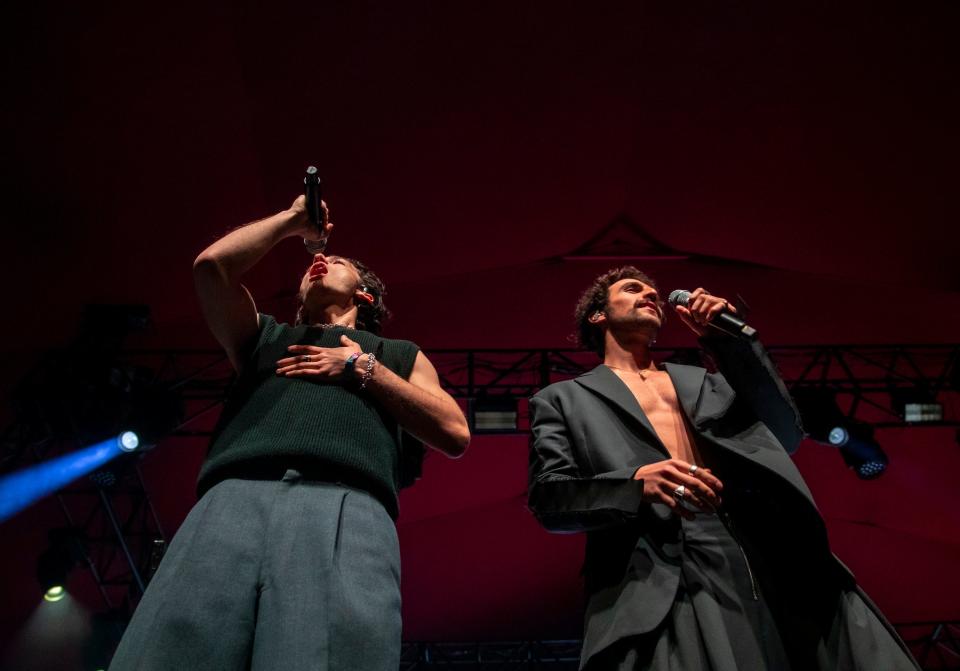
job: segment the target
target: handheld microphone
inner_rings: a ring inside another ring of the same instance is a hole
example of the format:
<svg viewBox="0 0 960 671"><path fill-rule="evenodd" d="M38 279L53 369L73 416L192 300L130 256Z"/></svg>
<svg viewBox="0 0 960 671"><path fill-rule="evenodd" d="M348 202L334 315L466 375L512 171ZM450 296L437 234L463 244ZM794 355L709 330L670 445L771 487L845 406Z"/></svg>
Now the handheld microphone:
<svg viewBox="0 0 960 671"><path fill-rule="evenodd" d="M306 170L306 174L304 178L304 188L306 209L308 217L312 224L322 233L323 229L322 192L322 183L318 175L318 169L314 166L309 166ZM324 251L326 244L326 238L316 241L304 239L305 247L309 253L316 254Z"/></svg>
<svg viewBox="0 0 960 671"><path fill-rule="evenodd" d="M708 325L733 336L749 340L754 340L757 336L757 331L731 312L724 310L718 314L710 321ZM678 290L671 291L667 301L674 306L680 305L687 308L690 297L690 292L686 290Z"/></svg>

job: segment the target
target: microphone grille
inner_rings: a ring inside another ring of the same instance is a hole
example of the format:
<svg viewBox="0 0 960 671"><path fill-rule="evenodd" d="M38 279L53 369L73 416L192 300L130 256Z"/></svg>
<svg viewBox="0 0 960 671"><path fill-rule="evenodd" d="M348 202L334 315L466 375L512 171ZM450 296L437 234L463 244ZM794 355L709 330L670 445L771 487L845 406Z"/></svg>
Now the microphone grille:
<svg viewBox="0 0 960 671"><path fill-rule="evenodd" d="M677 306L675 305L687 306L690 296L690 291L678 289L671 292L668 297L668 302L672 305Z"/></svg>

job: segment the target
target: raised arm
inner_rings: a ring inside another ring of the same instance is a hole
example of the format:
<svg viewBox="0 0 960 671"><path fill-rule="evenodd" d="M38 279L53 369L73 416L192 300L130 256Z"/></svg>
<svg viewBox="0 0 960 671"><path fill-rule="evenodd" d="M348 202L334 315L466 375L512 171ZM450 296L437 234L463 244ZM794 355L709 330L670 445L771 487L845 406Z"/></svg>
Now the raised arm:
<svg viewBox="0 0 960 671"><path fill-rule="evenodd" d="M725 299L710 294L702 288L697 288L690 296L689 307L675 306L677 312L685 324L699 336L700 343L713 358L724 377L736 393L775 436L788 453L795 452L805 435L799 413L777 370L763 346L756 340L746 340L708 330L707 326L717 314L725 310L736 311Z"/></svg>
<svg viewBox="0 0 960 671"><path fill-rule="evenodd" d="M754 413L770 430L789 454L796 451L805 435L799 413L775 366L763 346L756 340L748 341L724 335L706 335L699 342L715 361L719 370L740 399L744 400Z"/></svg>
<svg viewBox="0 0 960 671"><path fill-rule="evenodd" d="M234 230L205 249L194 261L193 270L196 289L204 316L214 336L225 350L235 369L239 369L242 349L256 334L259 327L257 310L252 295L241 282L242 276L259 261L281 240L294 236L318 238L320 234L310 224L304 206L304 196L299 196L289 209ZM329 234L332 225L325 221L325 235Z"/></svg>

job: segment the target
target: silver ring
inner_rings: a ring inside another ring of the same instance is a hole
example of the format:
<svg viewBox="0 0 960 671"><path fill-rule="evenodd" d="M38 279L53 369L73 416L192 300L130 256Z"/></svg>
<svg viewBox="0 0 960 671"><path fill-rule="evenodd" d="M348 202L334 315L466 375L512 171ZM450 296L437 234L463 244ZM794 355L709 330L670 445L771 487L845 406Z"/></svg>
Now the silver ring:
<svg viewBox="0 0 960 671"><path fill-rule="evenodd" d="M674 498L678 501L682 501L684 498L686 489L684 485L679 485L673 492Z"/></svg>
<svg viewBox="0 0 960 671"><path fill-rule="evenodd" d="M689 471L688 471L690 475L694 475L699 468L696 464L694 464L690 466Z"/></svg>

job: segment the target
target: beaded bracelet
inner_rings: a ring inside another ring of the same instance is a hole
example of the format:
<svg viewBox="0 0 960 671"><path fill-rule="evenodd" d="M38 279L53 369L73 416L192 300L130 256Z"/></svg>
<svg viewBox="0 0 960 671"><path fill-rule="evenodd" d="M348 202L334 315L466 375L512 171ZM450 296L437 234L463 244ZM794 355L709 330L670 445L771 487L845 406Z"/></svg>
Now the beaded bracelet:
<svg viewBox="0 0 960 671"><path fill-rule="evenodd" d="M371 352L367 354L368 359L361 380L359 387L362 391L373 377L373 369L377 361L375 353Z"/></svg>

